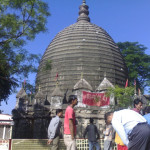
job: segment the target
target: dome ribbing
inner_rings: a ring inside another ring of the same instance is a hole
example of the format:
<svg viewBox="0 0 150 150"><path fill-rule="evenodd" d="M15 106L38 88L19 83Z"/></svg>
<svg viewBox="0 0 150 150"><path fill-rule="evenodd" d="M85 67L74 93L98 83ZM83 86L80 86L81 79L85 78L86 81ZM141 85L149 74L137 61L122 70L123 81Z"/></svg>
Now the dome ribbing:
<svg viewBox="0 0 150 150"><path fill-rule="evenodd" d="M85 73L84 74L84 78L92 87L94 91L103 79L104 72L106 72L108 80L113 84L124 85L127 75L126 71L126 67L122 56L117 46L113 40L105 30L98 26L91 23L88 15L88 7L83 0L83 4L80 7L79 15L77 23L71 25L63 30L57 34L48 47L45 52L43 56L39 66L39 70L37 76L37 84L40 84L43 92L46 94L51 95L55 88L55 77L58 71L59 76L58 78L61 91L64 92L68 89L71 92L74 86L80 79L81 72ZM52 69L49 71L43 71L44 65L49 60L51 60L51 65Z"/></svg>

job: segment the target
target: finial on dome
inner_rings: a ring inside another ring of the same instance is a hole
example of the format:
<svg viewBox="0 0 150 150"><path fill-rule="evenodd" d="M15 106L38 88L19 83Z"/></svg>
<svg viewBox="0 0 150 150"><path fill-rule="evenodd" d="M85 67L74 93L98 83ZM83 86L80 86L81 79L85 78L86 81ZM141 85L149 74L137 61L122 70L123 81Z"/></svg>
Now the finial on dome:
<svg viewBox="0 0 150 150"><path fill-rule="evenodd" d="M39 92L41 89L40 84L39 86Z"/></svg>
<svg viewBox="0 0 150 150"><path fill-rule="evenodd" d="M106 78L106 72L104 72L104 78Z"/></svg>
<svg viewBox="0 0 150 150"><path fill-rule="evenodd" d="M59 84L58 79L56 82L56 88Z"/></svg>
<svg viewBox="0 0 150 150"><path fill-rule="evenodd" d="M83 79L83 72L81 72L81 79Z"/></svg>
<svg viewBox="0 0 150 150"><path fill-rule="evenodd" d="M78 22L81 21L86 21L90 22L90 18L88 17L89 13L88 8L90 8L86 5L86 1L84 0L83 1L82 5L80 5L79 10L79 16L77 20Z"/></svg>
<svg viewBox="0 0 150 150"><path fill-rule="evenodd" d="M87 1L83 0L83 4L86 4L86 2Z"/></svg>

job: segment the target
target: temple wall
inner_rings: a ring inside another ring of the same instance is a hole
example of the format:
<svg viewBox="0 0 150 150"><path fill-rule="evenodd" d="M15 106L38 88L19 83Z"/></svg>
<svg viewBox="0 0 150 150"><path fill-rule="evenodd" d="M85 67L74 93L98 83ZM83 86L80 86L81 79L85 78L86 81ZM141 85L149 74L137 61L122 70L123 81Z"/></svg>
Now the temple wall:
<svg viewBox="0 0 150 150"><path fill-rule="evenodd" d="M102 130L103 130L105 126L104 115L109 109L110 108L104 109L100 109L99 107L93 106L92 107L88 109L82 108L75 107L77 108L75 108L76 120L77 133L76 138L83 138L83 134L86 127L89 123L89 119L92 118L94 119L94 123L97 127L101 138L103 137ZM51 115L52 117L55 116L55 111L57 110L53 109L51 111ZM65 109L67 106L66 104L63 108L62 106L63 112L64 113L65 113ZM63 134L63 123L62 124L62 136ZM64 120L64 118L62 118L61 121L63 122Z"/></svg>

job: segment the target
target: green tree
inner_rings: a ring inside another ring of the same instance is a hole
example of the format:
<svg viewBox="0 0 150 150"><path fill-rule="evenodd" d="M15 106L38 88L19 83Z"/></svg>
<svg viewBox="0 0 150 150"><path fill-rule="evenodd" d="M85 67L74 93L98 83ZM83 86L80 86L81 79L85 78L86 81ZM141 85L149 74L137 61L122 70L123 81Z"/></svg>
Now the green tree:
<svg viewBox="0 0 150 150"><path fill-rule="evenodd" d="M123 56L128 69L129 79L129 80L132 86L134 84L134 80L136 80L137 89L138 88L140 88L142 90L146 89L144 88L150 86L150 55L146 54L145 55L145 50L147 49L144 45L140 44L137 42L122 42L124 43L119 42L117 44L120 49Z"/></svg>
<svg viewBox="0 0 150 150"><path fill-rule="evenodd" d="M127 88L120 87L117 85L116 84L115 88L109 88L106 93L107 96L111 96L113 94L115 99L115 103L114 107L113 105L114 109L123 108L128 108L128 107L133 105L134 93L134 87L125 87Z"/></svg>
<svg viewBox="0 0 150 150"><path fill-rule="evenodd" d="M27 78L29 74L29 73L36 72L37 70L37 64L40 60L40 56L38 55L32 54L27 51L28 50L23 49L23 47L26 43L26 42L34 39L38 33L43 32L47 30L46 26L47 18L50 14L48 11L48 7L47 3L46 3L41 0L0 0L0 101L5 100L6 100L16 86L18 86L20 80L25 77Z"/></svg>

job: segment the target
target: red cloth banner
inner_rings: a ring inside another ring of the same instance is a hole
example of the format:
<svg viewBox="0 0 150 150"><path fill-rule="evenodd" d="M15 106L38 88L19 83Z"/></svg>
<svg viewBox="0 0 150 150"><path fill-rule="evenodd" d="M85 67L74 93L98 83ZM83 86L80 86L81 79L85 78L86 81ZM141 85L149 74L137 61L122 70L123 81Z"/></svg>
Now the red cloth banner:
<svg viewBox="0 0 150 150"><path fill-rule="evenodd" d="M91 106L100 106L98 107L102 106L105 106L110 104L110 98L105 96L105 93L95 93L83 91L82 95L83 94L82 100L83 104L85 104Z"/></svg>
<svg viewBox="0 0 150 150"><path fill-rule="evenodd" d="M126 81L125 88L128 86L128 78Z"/></svg>

